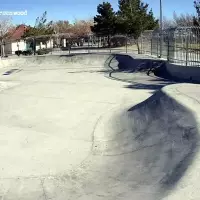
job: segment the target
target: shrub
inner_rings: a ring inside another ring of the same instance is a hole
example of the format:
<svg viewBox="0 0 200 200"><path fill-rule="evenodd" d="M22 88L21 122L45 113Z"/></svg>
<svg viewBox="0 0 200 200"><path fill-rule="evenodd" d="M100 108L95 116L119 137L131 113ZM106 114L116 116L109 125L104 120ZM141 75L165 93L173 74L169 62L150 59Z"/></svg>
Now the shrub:
<svg viewBox="0 0 200 200"><path fill-rule="evenodd" d="M22 54L23 55L27 56L28 55L32 55L33 54L32 50L25 50L27 51L23 51Z"/></svg>
<svg viewBox="0 0 200 200"><path fill-rule="evenodd" d="M111 43L111 47L121 47L126 45L126 37L124 36L113 36L110 41Z"/></svg>
<svg viewBox="0 0 200 200"><path fill-rule="evenodd" d="M20 50L16 51L15 50L15 55L16 55L20 56L22 53L22 51Z"/></svg>
<svg viewBox="0 0 200 200"><path fill-rule="evenodd" d="M50 49L40 49L37 51L35 52L39 55L42 55L50 53L52 50Z"/></svg>

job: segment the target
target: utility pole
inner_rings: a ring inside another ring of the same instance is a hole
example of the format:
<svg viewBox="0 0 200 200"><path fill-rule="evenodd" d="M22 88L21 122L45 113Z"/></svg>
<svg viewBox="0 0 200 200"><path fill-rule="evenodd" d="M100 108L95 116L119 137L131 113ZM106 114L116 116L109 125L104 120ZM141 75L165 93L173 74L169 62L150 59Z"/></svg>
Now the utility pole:
<svg viewBox="0 0 200 200"><path fill-rule="evenodd" d="M160 0L160 59L162 57L163 45L163 20L162 5L162 0Z"/></svg>

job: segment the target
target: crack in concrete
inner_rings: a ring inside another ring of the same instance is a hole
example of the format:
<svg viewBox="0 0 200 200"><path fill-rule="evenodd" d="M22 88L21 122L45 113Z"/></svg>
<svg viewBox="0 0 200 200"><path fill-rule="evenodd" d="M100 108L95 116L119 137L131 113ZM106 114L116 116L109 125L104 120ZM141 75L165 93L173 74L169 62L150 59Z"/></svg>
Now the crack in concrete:
<svg viewBox="0 0 200 200"><path fill-rule="evenodd" d="M43 192L43 196L45 200L49 200L48 196L47 195L44 187L44 183L45 179L42 179L40 178L42 190Z"/></svg>

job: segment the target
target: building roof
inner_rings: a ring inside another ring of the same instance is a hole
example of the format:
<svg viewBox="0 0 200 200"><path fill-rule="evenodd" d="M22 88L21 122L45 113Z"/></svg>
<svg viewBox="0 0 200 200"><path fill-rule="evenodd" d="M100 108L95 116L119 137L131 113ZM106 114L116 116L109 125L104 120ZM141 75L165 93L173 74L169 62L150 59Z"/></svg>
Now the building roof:
<svg viewBox="0 0 200 200"><path fill-rule="evenodd" d="M13 29L9 31L9 35L10 35L9 39L12 40L20 40L21 38L24 34L24 32L27 28L27 26L22 24L23 25L20 25L16 28L13 30Z"/></svg>

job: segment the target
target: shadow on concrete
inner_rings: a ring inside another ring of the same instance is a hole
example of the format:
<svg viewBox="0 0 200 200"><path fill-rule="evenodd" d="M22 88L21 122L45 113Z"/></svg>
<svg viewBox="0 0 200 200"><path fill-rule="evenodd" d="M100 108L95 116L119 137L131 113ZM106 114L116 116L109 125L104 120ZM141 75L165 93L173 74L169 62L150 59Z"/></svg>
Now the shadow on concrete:
<svg viewBox="0 0 200 200"><path fill-rule="evenodd" d="M71 72L71 74L84 73L107 73L111 71L109 70L83 70L79 71L68 72L66 72L70 74Z"/></svg>
<svg viewBox="0 0 200 200"><path fill-rule="evenodd" d="M174 74L174 76L167 71L166 62L165 64L161 66L154 71L155 76L163 78L172 80L178 82L190 83L199 84L200 82L200 80L193 80L192 75L192 74L195 75L193 74L197 75L191 70L196 69L194 70L198 69L199 71L199 67L191 66L181 66L182 70L188 69L188 73L188 74L187 74L188 78L181 78L180 79L181 75L175 76ZM177 67L181 68L180 67L179 65L174 65L174 69L176 67L177 69ZM196 73L198 74L197 70ZM189 71L190 69L191 71ZM187 73L187 72L184 72L186 73Z"/></svg>
<svg viewBox="0 0 200 200"><path fill-rule="evenodd" d="M106 68L110 68L111 70L121 72L123 71L131 73L136 72L147 72L152 66L159 66L164 62L159 60L145 59L134 58L129 55L125 54L111 53L102 52L104 53L93 52L89 53L80 53L76 52L78 53L73 53L66 55L60 55L60 57L75 57L81 55L88 55L86 56L94 55L98 56L105 55L109 55L109 56L105 61L104 67Z"/></svg>
<svg viewBox="0 0 200 200"><path fill-rule="evenodd" d="M132 89L143 89L154 90L158 90L167 85L169 84L167 83L166 85L165 83L159 84L149 84L135 83L136 84L127 85L129 86L124 86L125 88Z"/></svg>
<svg viewBox="0 0 200 200"><path fill-rule="evenodd" d="M125 54L118 53L114 53L102 52L103 53L95 52L85 53L75 52L77 53L73 53L66 55L61 55L58 57L74 58L74 59L76 63L76 56L81 56L81 58L77 61L81 63L81 59L85 59L84 56L88 57L88 59L92 56L97 57L95 58L102 59L103 59L104 63L104 67L105 71L104 70L98 71L96 72L108 73L108 77L112 79L125 82L135 84L131 87L133 88L142 88L142 83L143 84L143 88L147 88L147 84L152 85L148 87L151 88L158 88L158 89L168 84L173 84L174 82L178 83L182 82L189 83L197 83L197 82L190 80L181 80L171 76L166 70L165 61L155 59L145 58L138 58L138 55L135 55L136 57ZM116 71L118 73L123 73L132 74L130 75L134 78L135 74L137 73L141 73L147 77L144 83L142 82L144 80L131 80L130 79L123 76L115 76ZM84 71L76 72L70 72L73 73L78 73L87 72L87 70L82 70ZM156 82L155 80L153 82L152 79L157 79L157 82L161 82L159 83L161 84L155 84ZM152 81L152 84L146 83L146 82L146 81ZM162 84L163 80L166 84ZM105 55L109 57L104 57ZM152 86L154 85L158 85L156 86ZM102 56L102 58L99 57Z"/></svg>
<svg viewBox="0 0 200 200"><path fill-rule="evenodd" d="M128 55L117 54L113 54L108 61L105 62L110 69L112 70L109 74L109 78L113 79L114 80L120 81L132 84L124 87L131 89L147 89L158 90L167 85L178 83L200 83L199 81L189 80L177 78L172 76L167 72L166 68L165 61L158 60L152 59L146 59L134 58ZM135 75L136 73L140 73L147 76L144 80L144 78L140 80L137 77L135 80ZM124 74L132 74L133 80L130 80L130 75L126 77ZM114 61L118 63L117 67L116 64L113 66Z"/></svg>
<svg viewBox="0 0 200 200"><path fill-rule="evenodd" d="M137 72L146 72L153 67L158 67L163 64L163 61L150 59L146 58L143 59L139 58L133 58L132 56L124 54L113 54L112 56L112 60L111 58L109 63L108 61L108 67L111 67L112 69L112 65L111 64L113 59L117 61L118 63L118 71L125 71L130 73Z"/></svg>
<svg viewBox="0 0 200 200"><path fill-rule="evenodd" d="M199 148L198 144L200 140L198 130L198 124L195 117L191 111L182 105L173 98L166 96L161 90L145 101L129 109L128 112L132 112L131 115L133 116L135 111L140 112L142 121L144 111L150 118L145 122L149 123L144 123L146 132L138 132L137 138L140 142L144 142L147 138L151 136L155 138L156 134L162 134L158 132L157 133L156 128L162 127L162 129L166 134L167 140L174 143L172 147L168 147L168 154L165 150L163 155L169 159L166 163L169 163L163 167L166 174L164 176L160 181L161 186L164 188L173 188L185 173L188 168L192 162L196 153L198 152ZM148 133L151 129L154 121L158 120L158 116L161 122L156 125L161 127L153 127L156 132ZM169 144L164 143L163 149ZM162 115L166 121L162 121ZM167 167L170 166L170 168Z"/></svg>
<svg viewBox="0 0 200 200"><path fill-rule="evenodd" d="M144 79L136 81L129 85L124 86L125 88L134 89L140 89L155 90L159 90L164 87L168 85L175 84L178 82L171 81L167 79L160 78L153 76L149 77L148 75L146 79Z"/></svg>
<svg viewBox="0 0 200 200"><path fill-rule="evenodd" d="M3 75L10 75L15 72L19 71L19 69L12 69L8 71L7 70L4 74L3 72Z"/></svg>
<svg viewBox="0 0 200 200"><path fill-rule="evenodd" d="M85 53L84 55L88 56L93 55L109 55L107 59L105 61L104 66L105 70L96 71L97 72L103 73L107 73L108 74L108 78L110 78L114 80L121 81L126 83L130 83L131 85L124 87L131 89L143 89L158 90L167 85L176 83L177 82L181 82L177 80L176 81L169 79L169 76L161 77L156 77L153 72L148 75L146 74L151 70L156 69L162 67L163 65L163 61L157 60L147 59L133 58L132 56L125 54L118 54L100 53L102 54L96 53ZM145 75L146 79L136 80L134 78L136 73L140 73L144 75ZM73 54L67 55L62 55L61 57L65 56L66 57L75 57L81 55L83 55L82 53L77 53ZM134 80L130 80L130 75L128 78L124 76L125 73L130 74L133 79ZM78 72L70 72L72 73L76 73L87 72L89 71L82 71ZM91 73L94 73L95 71L91 71ZM116 73L118 73L117 77Z"/></svg>
<svg viewBox="0 0 200 200"><path fill-rule="evenodd" d="M108 52L85 52L87 53L79 52L75 52L77 53L72 53L64 55L59 55L59 57L73 57L81 55L85 56L83 55L110 55L112 57L114 56Z"/></svg>
<svg viewBox="0 0 200 200"><path fill-rule="evenodd" d="M72 48L68 47L61 47L60 50L63 51L70 51L68 50L72 51L85 50L100 50L105 49L106 50L111 48L107 47L104 47L90 46L79 46L75 47L70 47Z"/></svg>
<svg viewBox="0 0 200 200"><path fill-rule="evenodd" d="M191 79L181 79L171 75L168 72L166 69L166 61L158 60L159 59L143 58L145 59L139 58L135 58L125 54L113 54L112 57L112 59L110 59L111 62L107 62L109 68L110 67L113 71L118 72L134 73L139 72L146 73L148 77L149 76L152 76L160 78L171 81L181 83L179 82L190 83L200 83L200 81L196 81ZM118 63L118 68L113 69L112 65L112 60L116 60Z"/></svg>

